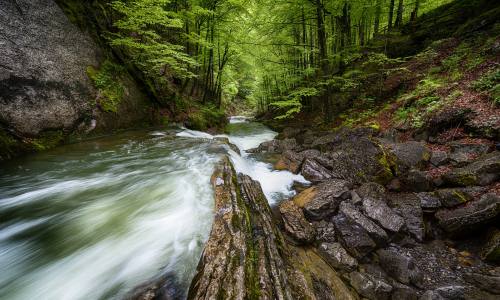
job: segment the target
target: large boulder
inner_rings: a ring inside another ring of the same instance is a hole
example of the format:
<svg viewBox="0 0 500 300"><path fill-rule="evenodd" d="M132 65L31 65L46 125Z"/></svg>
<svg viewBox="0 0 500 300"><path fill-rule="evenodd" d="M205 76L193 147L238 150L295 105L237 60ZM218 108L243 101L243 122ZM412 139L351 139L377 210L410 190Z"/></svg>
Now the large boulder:
<svg viewBox="0 0 500 300"><path fill-rule="evenodd" d="M404 219L393 211L392 209L388 207L386 203L382 200L377 199L369 197L363 199L362 205L364 214L374 220L384 228L393 232L399 232L404 225Z"/></svg>
<svg viewBox="0 0 500 300"><path fill-rule="evenodd" d="M410 235L414 238L419 241L423 241L425 233L423 218L423 212L421 206L421 200L416 194L412 193L399 193L397 194L388 194L387 200L389 205L398 215L402 216L405 222L406 229Z"/></svg>
<svg viewBox="0 0 500 300"><path fill-rule="evenodd" d="M333 223L334 223L338 238L341 243L348 252L353 256L359 259L365 256L378 246L372 239L366 230L361 226L353 221L342 213L340 213L331 219Z"/></svg>
<svg viewBox="0 0 500 300"><path fill-rule="evenodd" d="M435 190L434 194L439 200L443 207L454 207L465 203L473 199L484 192L486 189L482 187L466 187L464 188L450 188Z"/></svg>
<svg viewBox="0 0 500 300"><path fill-rule="evenodd" d="M302 207L307 218L311 220L319 220L324 219L337 211L339 204L350 196L349 190L351 186L349 182L342 180L334 179L322 183L306 190L296 196L293 201L300 207Z"/></svg>
<svg viewBox="0 0 500 300"><path fill-rule="evenodd" d="M498 195L491 193L486 193L478 201L471 201L463 207L452 209L440 209L435 215L441 227L446 231L450 233L461 233L470 231L478 226L492 221L497 217L500 212L500 198Z"/></svg>
<svg viewBox="0 0 500 300"><path fill-rule="evenodd" d="M444 183L455 186L464 186L479 185L483 186L488 185L496 180L500 179L500 152L495 151L493 152L482 156L474 162L464 167L455 169L442 176Z"/></svg>
<svg viewBox="0 0 500 300"><path fill-rule="evenodd" d="M301 173L304 177L306 179L314 183L317 183L333 178L333 176L331 172L326 168L315 160L314 159L306 158L303 163L301 169Z"/></svg>
<svg viewBox="0 0 500 300"><path fill-rule="evenodd" d="M304 243L308 243L314 240L314 229L310 223L305 219L303 212L293 201L284 201L279 205L279 209L281 213L284 225L285 231L289 234L295 239L299 242Z"/></svg>
<svg viewBox="0 0 500 300"><path fill-rule="evenodd" d="M320 242L332 243L336 241L335 228L333 223L322 220L323 221L315 222L314 221L313 225L315 229L315 233L316 241Z"/></svg>
<svg viewBox="0 0 500 300"><path fill-rule="evenodd" d="M78 125L85 115L91 114L91 102L96 92L86 72L87 66L98 66L100 54L92 39L72 24L55 2L50 0L35 1L25 0L4 0L0 12L0 43L2 47L0 58L0 122L22 136L36 136L41 132L48 129L70 129Z"/></svg>
<svg viewBox="0 0 500 300"><path fill-rule="evenodd" d="M341 244L337 243L321 243L319 246L319 251L322 256L328 262L336 269L347 271L354 271L357 267L358 264L356 259L349 255L345 249L343 248Z"/></svg>
<svg viewBox="0 0 500 300"><path fill-rule="evenodd" d="M381 267L392 277L404 284L413 284L417 286L421 286L422 278L422 274L419 269L412 257L404 253L404 251L394 247L389 247L389 248L377 250L377 253Z"/></svg>
<svg viewBox="0 0 500 300"><path fill-rule="evenodd" d="M351 222L358 225L364 229L377 244L382 245L386 243L388 239L388 236L386 232L376 224L360 212L355 206L348 202L344 202L340 204L339 211L345 215Z"/></svg>
<svg viewBox="0 0 500 300"><path fill-rule="evenodd" d="M428 162L431 157L431 153L423 142L409 141L410 142L392 144L388 145L388 147L393 155L396 157L396 161L399 173L403 173L412 168L420 168L424 166Z"/></svg>
<svg viewBox="0 0 500 300"><path fill-rule="evenodd" d="M487 261L489 261L496 264L500 263L500 230L495 228L489 233L488 239L486 243L483 247L481 253L481 258Z"/></svg>
<svg viewBox="0 0 500 300"><path fill-rule="evenodd" d="M327 160L322 161L323 166L329 170L332 178L344 179L356 184L360 184L366 182L377 182L385 184L392 179L396 170L396 166L394 157L389 151L385 151L384 147L376 140L371 135L374 130L364 129L358 129L354 130L343 130L337 133L332 133L319 138L312 145L326 155Z"/></svg>
<svg viewBox="0 0 500 300"><path fill-rule="evenodd" d="M390 299L391 291L392 293L393 287L389 283L382 279L370 274L358 272L351 272L349 276L349 280L351 284L358 293L362 296L372 300L386 300Z"/></svg>
<svg viewBox="0 0 500 300"><path fill-rule="evenodd" d="M236 174L227 156L221 164L217 166L211 180L215 194L215 209L214 220L209 238L205 245L197 270L188 292L188 299L305 299L324 298L324 295L332 295L340 299L356 299L335 272L314 252L294 247L283 237L273 218L273 214L258 182L243 174Z"/></svg>
<svg viewBox="0 0 500 300"><path fill-rule="evenodd" d="M286 151L293 150L297 150L300 148L295 139L294 138L291 138L287 139L279 140L275 139L270 141L267 141L262 143L256 148L245 150L249 153L282 153Z"/></svg>

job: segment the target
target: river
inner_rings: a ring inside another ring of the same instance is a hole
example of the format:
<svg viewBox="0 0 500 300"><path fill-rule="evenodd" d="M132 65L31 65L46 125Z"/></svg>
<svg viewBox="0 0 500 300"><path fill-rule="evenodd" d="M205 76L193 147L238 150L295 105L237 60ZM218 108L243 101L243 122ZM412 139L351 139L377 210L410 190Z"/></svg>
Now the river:
<svg viewBox="0 0 500 300"><path fill-rule="evenodd" d="M242 172L261 182L264 191L271 205L293 194L292 185L294 181L304 182L303 177L283 171L273 171L271 165L257 156L247 154L244 150L258 146L262 142L273 139L276 133L262 125L239 117L232 117L226 137L243 151L241 156L225 145L215 142L210 134L185 129L171 130L138 130L72 144L4 163L0 167L0 299L120 299L136 286L161 274L171 274L182 293L186 292L211 228L213 213L213 193L209 180L215 165L225 153L230 156L238 172Z"/></svg>

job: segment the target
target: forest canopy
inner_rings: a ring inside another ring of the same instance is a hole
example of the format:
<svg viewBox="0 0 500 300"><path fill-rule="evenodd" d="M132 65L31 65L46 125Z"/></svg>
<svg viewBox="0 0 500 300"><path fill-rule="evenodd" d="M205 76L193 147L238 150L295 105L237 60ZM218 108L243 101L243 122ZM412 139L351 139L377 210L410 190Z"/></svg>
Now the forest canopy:
<svg viewBox="0 0 500 300"><path fill-rule="evenodd" d="M287 118L300 111L313 97L328 117L331 113L332 100L325 96L332 92L355 86L356 82L352 76L337 76L350 61L379 36L397 36L400 29L406 24L411 24L422 14L451 1L447 0L359 0L355 1L335 0L256 0L252 1L232 0L113 0L111 6L118 18L114 25L117 30L107 36L112 46L119 47L129 55L150 81L159 87L173 81L181 87L181 96L200 101L220 109L236 101L245 101L255 106L260 111L277 108L281 112L278 118ZM389 60L384 56L373 57L375 62Z"/></svg>

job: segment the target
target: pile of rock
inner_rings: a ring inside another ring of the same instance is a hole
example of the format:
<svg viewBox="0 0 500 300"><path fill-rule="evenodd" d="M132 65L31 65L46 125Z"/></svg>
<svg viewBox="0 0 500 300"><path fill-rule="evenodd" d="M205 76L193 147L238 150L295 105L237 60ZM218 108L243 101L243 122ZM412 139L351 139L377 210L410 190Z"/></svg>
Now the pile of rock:
<svg viewBox="0 0 500 300"><path fill-rule="evenodd" d="M272 148L262 145L257 151L281 151L281 157L275 167L300 173L314 184L293 198L279 205L286 234L298 244L316 247L323 258L336 270L341 273L344 281L355 289L360 296L370 299L493 299L498 297L500 283L499 254L500 234L497 226L500 213L500 196L497 191L500 177L500 153L492 148L490 144L472 144L467 141L452 141L444 152L425 143L413 141L398 143L375 136L370 129L359 129L320 136L312 142L304 144L289 142L294 138L288 134L286 145L295 144L293 149L282 146L280 140L274 141ZM295 131L296 136L302 131Z"/></svg>

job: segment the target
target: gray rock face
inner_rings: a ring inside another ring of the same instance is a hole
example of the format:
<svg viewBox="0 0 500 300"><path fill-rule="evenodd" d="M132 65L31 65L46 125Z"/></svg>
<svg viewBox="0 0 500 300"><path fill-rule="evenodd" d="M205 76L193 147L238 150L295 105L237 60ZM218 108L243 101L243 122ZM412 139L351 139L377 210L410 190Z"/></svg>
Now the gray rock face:
<svg viewBox="0 0 500 300"><path fill-rule="evenodd" d="M339 205L343 200L347 199L350 194L349 191L350 185L347 181L334 179L323 182L316 187L316 193L312 199L303 206L305 214L309 219L316 220L321 220L337 211Z"/></svg>
<svg viewBox="0 0 500 300"><path fill-rule="evenodd" d="M479 287L482 289L494 294L500 295L500 276L480 274L481 273L469 273L464 276L466 280L470 283Z"/></svg>
<svg viewBox="0 0 500 300"><path fill-rule="evenodd" d="M303 213L301 209L292 201L284 201L279 205L279 209L282 215L284 223L285 230L293 237L298 241L304 243L311 242L314 238L314 229L305 218Z"/></svg>
<svg viewBox="0 0 500 300"><path fill-rule="evenodd" d="M500 230L495 228L489 234L488 240L484 246L482 248L481 255L481 259L489 261L493 263L500 263Z"/></svg>
<svg viewBox="0 0 500 300"><path fill-rule="evenodd" d="M377 250L377 254L379 258L381 267L391 276L400 282L404 284L409 284L411 283L417 286L420 286L422 281L422 274L411 257L405 254L400 250L393 247L389 247L389 248Z"/></svg>
<svg viewBox="0 0 500 300"><path fill-rule="evenodd" d="M319 247L320 254L331 264L334 268L349 271L354 271L358 264L356 259L349 255L345 249L338 243L321 243Z"/></svg>
<svg viewBox="0 0 500 300"><path fill-rule="evenodd" d="M2 50L0 57L0 122L7 125L21 135L35 136L45 129L67 129L75 127L81 120L84 115L90 112L90 100L94 98L95 91L86 73L86 68L90 65L97 66L99 53L94 42L69 21L61 9L51 0L32 1L28 0L3 0L0 12L0 43Z"/></svg>
<svg viewBox="0 0 500 300"><path fill-rule="evenodd" d="M460 205L465 203L473 199L475 195L479 194L485 191L485 188L479 187L467 187L465 188L454 188L442 189L438 190L434 193L440 200L441 204L445 207L452 207Z"/></svg>
<svg viewBox="0 0 500 300"><path fill-rule="evenodd" d="M369 299L376 300L382 300L389 299L393 288L390 284L381 279L369 274L357 272L352 272L349 276L350 283L359 294Z"/></svg>
<svg viewBox="0 0 500 300"><path fill-rule="evenodd" d="M362 204L364 213L369 217L374 220L384 228L393 232L399 232L404 224L404 219L393 211L384 201L368 197L364 198Z"/></svg>
<svg viewBox="0 0 500 300"><path fill-rule="evenodd" d="M366 217L354 206L350 203L344 202L340 204L339 211L349 218L351 222L352 222L360 226L379 244L384 244L388 239L387 233L375 223Z"/></svg>
<svg viewBox="0 0 500 300"><path fill-rule="evenodd" d="M289 139L267 141L262 143L256 148L247 150L247 152L252 153L282 153L286 151L293 150L297 150L298 146L296 140L293 138L287 138Z"/></svg>
<svg viewBox="0 0 500 300"><path fill-rule="evenodd" d="M459 186L479 185L484 186L489 184L499 179L500 179L500 152L494 150L494 152L484 155L474 162L462 168L457 168L446 174L443 177L444 182L450 185Z"/></svg>
<svg viewBox="0 0 500 300"><path fill-rule="evenodd" d="M332 243L336 241L334 224L325 221L321 221L319 222L315 222L314 225L315 230L316 234L316 239L319 243L320 242Z"/></svg>
<svg viewBox="0 0 500 300"><path fill-rule="evenodd" d="M421 207L424 209L435 209L440 208L442 204L441 203L440 199L434 193L430 192L422 192L417 194L417 196L420 200Z"/></svg>
<svg viewBox="0 0 500 300"><path fill-rule="evenodd" d="M306 158L302 164L301 173L306 179L312 182L318 183L319 182L327 180L332 178L332 176L331 172L316 161L317 160Z"/></svg>
<svg viewBox="0 0 500 300"><path fill-rule="evenodd" d="M433 165L437 167L445 164L449 161L448 154L444 151L433 151L431 155L430 162Z"/></svg>
<svg viewBox="0 0 500 300"><path fill-rule="evenodd" d="M453 233L465 232L472 229L476 226L492 220L500 213L500 197L492 193L482 195L478 201L471 201L464 207L453 209L442 209L436 213L436 217L438 220L441 227L448 232Z"/></svg>
<svg viewBox="0 0 500 300"><path fill-rule="evenodd" d="M371 182L367 183L365 183L360 186L356 191L358 195L362 198L370 197L372 198L379 199L383 199L385 194L385 188L381 185L377 183Z"/></svg>
<svg viewBox="0 0 500 300"><path fill-rule="evenodd" d="M340 213L331 219L335 225L335 230L336 228L338 238L347 251L352 255L357 258L361 258L370 252L376 247L376 243L370 237L365 229L359 225L353 222L347 217L342 213Z"/></svg>
<svg viewBox="0 0 500 300"><path fill-rule="evenodd" d="M414 169L410 169L403 180L403 184L404 182L403 188L408 191L418 192L422 192L431 190L433 185L432 179L429 175L422 171Z"/></svg>
<svg viewBox="0 0 500 300"><path fill-rule="evenodd" d="M391 194L388 198L390 205L394 210L398 214L403 217L404 221L405 221L406 229L411 235L413 237L419 241L423 240L425 232L424 228L423 215L420 199L413 193L409 193L405 194L401 193L402 194Z"/></svg>
<svg viewBox="0 0 500 300"><path fill-rule="evenodd" d="M423 142L409 141L411 142L399 143L390 145L391 151L397 159L398 165L400 170L404 172L406 170L412 167L419 167L424 165L430 158L430 153Z"/></svg>

